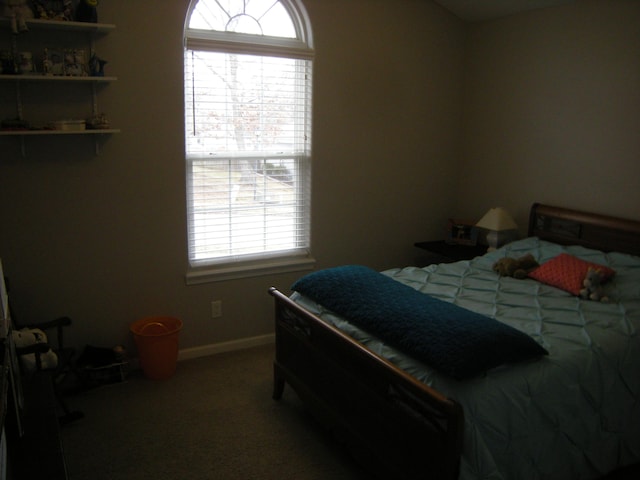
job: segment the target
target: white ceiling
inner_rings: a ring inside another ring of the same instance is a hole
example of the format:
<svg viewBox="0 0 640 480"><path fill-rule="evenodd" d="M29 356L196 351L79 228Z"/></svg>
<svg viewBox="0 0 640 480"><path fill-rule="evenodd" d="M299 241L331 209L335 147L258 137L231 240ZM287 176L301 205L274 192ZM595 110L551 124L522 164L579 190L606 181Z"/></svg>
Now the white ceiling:
<svg viewBox="0 0 640 480"><path fill-rule="evenodd" d="M481 21L510 15L516 13L529 10L572 3L578 0L433 0L463 20L471 22Z"/></svg>

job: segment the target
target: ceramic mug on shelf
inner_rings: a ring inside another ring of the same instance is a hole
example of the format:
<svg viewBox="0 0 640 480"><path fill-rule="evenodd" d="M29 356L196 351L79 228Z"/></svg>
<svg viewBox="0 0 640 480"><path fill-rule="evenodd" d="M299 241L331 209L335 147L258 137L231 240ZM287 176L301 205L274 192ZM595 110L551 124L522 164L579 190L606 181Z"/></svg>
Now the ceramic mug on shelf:
<svg viewBox="0 0 640 480"><path fill-rule="evenodd" d="M32 53L27 51L18 53L18 61L19 69L20 73L24 74L28 74L33 73L34 69L33 66Z"/></svg>

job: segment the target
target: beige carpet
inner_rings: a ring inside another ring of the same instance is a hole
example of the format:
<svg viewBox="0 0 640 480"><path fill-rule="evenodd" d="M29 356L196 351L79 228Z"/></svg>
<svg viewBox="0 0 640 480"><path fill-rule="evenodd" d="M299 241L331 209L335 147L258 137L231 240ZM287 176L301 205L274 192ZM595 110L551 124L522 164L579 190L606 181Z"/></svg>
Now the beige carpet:
<svg viewBox="0 0 640 480"><path fill-rule="evenodd" d="M197 480L201 479L248 480L292 479L301 480L364 480L372 477L358 466L305 410L293 391L286 386L283 400L271 400L273 345L178 363L177 373L167 381L148 381L140 372L130 376L126 382L102 387L68 398L69 406L83 410L85 418L62 429L63 440L70 480ZM628 480L640 478L640 466L608 476L606 480Z"/></svg>
<svg viewBox="0 0 640 480"><path fill-rule="evenodd" d="M83 411L86 418L63 428L63 440L70 480L219 479L301 479L363 480L369 478L306 412L292 390L286 387L283 399L277 402L271 399L273 345L181 362L175 375L166 381L149 381L139 373L130 375L126 382L102 387L68 398L70 405Z"/></svg>

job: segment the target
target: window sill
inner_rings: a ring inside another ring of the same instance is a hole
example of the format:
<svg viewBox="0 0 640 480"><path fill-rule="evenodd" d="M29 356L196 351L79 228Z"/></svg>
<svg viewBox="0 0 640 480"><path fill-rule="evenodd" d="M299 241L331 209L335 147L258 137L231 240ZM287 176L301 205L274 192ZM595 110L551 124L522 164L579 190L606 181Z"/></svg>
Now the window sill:
<svg viewBox="0 0 640 480"><path fill-rule="evenodd" d="M253 277L292 272L310 270L314 268L315 264L315 259L311 257L293 257L274 260L266 260L254 263L242 264L210 265L206 267L195 268L187 272L185 278L186 285L193 285Z"/></svg>

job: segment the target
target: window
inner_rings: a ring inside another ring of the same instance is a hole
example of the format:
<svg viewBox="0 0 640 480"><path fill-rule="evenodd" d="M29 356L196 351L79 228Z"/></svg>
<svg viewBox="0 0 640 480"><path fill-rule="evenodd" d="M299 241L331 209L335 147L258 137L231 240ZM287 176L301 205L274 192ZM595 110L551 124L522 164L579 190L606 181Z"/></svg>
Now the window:
<svg viewBox="0 0 640 480"><path fill-rule="evenodd" d="M189 258L192 270L188 276L191 280L245 272L310 264L310 228L311 108L312 56L309 24L302 6L295 0L192 0L187 17L185 32L185 125Z"/></svg>

